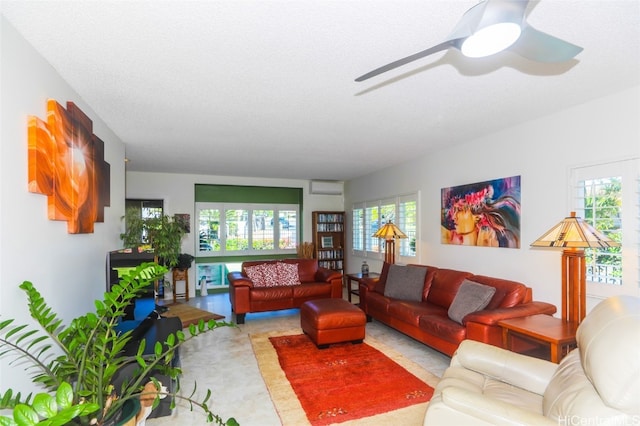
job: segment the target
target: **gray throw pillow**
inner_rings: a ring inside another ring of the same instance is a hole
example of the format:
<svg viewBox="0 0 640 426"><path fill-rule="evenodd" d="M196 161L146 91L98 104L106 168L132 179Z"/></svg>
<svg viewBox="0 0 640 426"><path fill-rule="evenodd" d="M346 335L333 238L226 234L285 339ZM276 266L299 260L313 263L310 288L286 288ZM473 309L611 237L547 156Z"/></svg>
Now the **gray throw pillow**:
<svg viewBox="0 0 640 426"><path fill-rule="evenodd" d="M422 301L422 296L427 267L411 266L390 265L387 278L385 285L384 296L403 300L414 301Z"/></svg>
<svg viewBox="0 0 640 426"><path fill-rule="evenodd" d="M452 320L462 324L462 319L470 313L484 309L488 305L496 290L494 287L484 285L470 281L465 279L461 285L448 311L448 317Z"/></svg>

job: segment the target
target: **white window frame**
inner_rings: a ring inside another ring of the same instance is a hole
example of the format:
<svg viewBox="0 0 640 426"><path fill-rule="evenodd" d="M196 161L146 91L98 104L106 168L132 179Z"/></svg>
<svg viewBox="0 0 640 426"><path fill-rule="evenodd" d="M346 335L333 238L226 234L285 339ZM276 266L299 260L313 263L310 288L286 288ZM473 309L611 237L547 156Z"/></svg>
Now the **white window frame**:
<svg viewBox="0 0 640 426"><path fill-rule="evenodd" d="M198 202L195 205L195 218L197 231L199 234L200 210L207 209L215 209L220 211L219 235L220 243L220 251L200 251L199 238L196 238L196 247L195 249L196 257L217 257L240 256L281 254L296 254L295 247L287 249L279 249L280 233L280 223L279 221L280 211L294 211L296 216L296 221L293 233L297 241L299 237L298 227L300 222L300 217L299 206L296 204L272 204L238 203ZM248 247L246 250L226 250L226 210L248 210L248 216L247 223ZM255 210L273 210L274 225L273 227L274 249L270 250L257 250L253 248L253 218Z"/></svg>
<svg viewBox="0 0 640 426"><path fill-rule="evenodd" d="M390 219L404 232L404 218L400 213L401 209L400 204L415 200L416 205L415 242L415 251L410 255L405 255L406 251L401 250L402 244L409 244L409 241L404 239L397 241L396 256L397 263L415 263L418 258L419 222L419 192L399 195L383 199L354 203L352 207L352 218L358 217L353 213L357 210L362 210L362 216L361 223L356 223L355 219L351 221L352 231L352 254L355 256L380 260L384 260L384 243L372 238L371 217L376 216L381 220L377 227L374 227L376 230ZM394 210L391 218L383 217L382 206L394 205ZM362 238L358 245L355 244L358 237ZM372 214L366 215L369 210ZM361 228L356 229L357 225Z"/></svg>
<svg viewBox="0 0 640 426"><path fill-rule="evenodd" d="M352 237L352 253L361 257L365 255L364 236L364 225L365 207L363 203L353 204L351 219L352 217L351 225Z"/></svg>
<svg viewBox="0 0 640 426"><path fill-rule="evenodd" d="M397 253L400 259L407 258L413 261L417 258L417 244L418 238L417 234L419 218L418 205L418 197L414 194L398 197L398 205L397 209L398 225L403 232L407 235L408 239L402 239L398 241ZM415 203L415 217L411 218L407 217L406 211L404 206L411 203ZM414 223L410 224L406 223L411 220L412 218ZM413 241L413 251L410 247Z"/></svg>
<svg viewBox="0 0 640 426"><path fill-rule="evenodd" d="M614 285L587 281L587 296L602 299L617 295L627 295L640 296L640 159L632 158L602 163L577 166L570 169L570 180L572 188L570 204L579 217L584 217L581 213L583 202L578 196L579 181L617 176L622 177L622 212L621 217L622 239L622 285Z"/></svg>

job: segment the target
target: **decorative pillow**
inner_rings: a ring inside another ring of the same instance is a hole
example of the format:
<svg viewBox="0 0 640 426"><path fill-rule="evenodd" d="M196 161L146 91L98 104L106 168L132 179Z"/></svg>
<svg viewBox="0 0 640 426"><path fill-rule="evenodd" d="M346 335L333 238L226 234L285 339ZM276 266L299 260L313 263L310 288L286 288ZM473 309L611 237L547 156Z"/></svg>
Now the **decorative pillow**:
<svg viewBox="0 0 640 426"><path fill-rule="evenodd" d="M254 287L264 287L265 283L262 272L262 264L259 265L249 266L244 269L247 276L253 283Z"/></svg>
<svg viewBox="0 0 640 426"><path fill-rule="evenodd" d="M298 274L298 265L294 263L289 263L279 262L276 263L278 270L278 281L280 285L300 285L300 277Z"/></svg>
<svg viewBox="0 0 640 426"><path fill-rule="evenodd" d="M261 265L260 264L264 282L266 287L274 287L279 285L278 272L276 263L266 263Z"/></svg>
<svg viewBox="0 0 640 426"><path fill-rule="evenodd" d="M385 286L384 296L402 300L415 301L422 301L424 284L427 268L418 266L410 266L390 265Z"/></svg>
<svg viewBox="0 0 640 426"><path fill-rule="evenodd" d="M461 285L448 310L448 317L452 320L462 324L462 319L470 313L484 309L488 305L496 290L496 288L473 282L465 279Z"/></svg>

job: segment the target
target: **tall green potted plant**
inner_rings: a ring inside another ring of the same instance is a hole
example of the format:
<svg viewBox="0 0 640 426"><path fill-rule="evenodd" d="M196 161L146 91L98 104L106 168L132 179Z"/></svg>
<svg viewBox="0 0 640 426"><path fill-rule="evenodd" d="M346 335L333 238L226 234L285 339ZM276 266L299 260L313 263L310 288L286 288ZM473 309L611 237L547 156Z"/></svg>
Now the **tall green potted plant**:
<svg viewBox="0 0 640 426"><path fill-rule="evenodd" d="M223 326L232 326L234 324L212 320L189 326L187 335L181 330L169 336L165 342L157 342L151 355L144 355L146 342L142 340L135 356L123 356L123 349L131 339L131 331L120 333L116 328L127 306L156 279L166 272L166 268L154 263L144 263L123 277L120 283L104 294L104 300L95 302L95 311L74 319L66 327L31 283L26 281L19 286L27 294L29 314L37 322L39 329L29 325L15 325L13 318L0 321L0 356L27 368L32 375L32 380L43 387L43 392L25 397L11 388L0 394L0 409L12 409L13 417L0 417L0 425L60 425L64 424L87 425L103 425L119 413L129 401L138 401L141 396L153 399L155 407L166 392L154 375L161 374L179 382L181 370L171 364L175 351L185 343L201 334ZM172 409L176 399L187 399L191 406L201 407L208 422L214 421L220 425L238 425L233 418L225 421L213 413L207 404L212 391L208 391L201 401L172 392ZM114 378L119 370L134 362L137 367L121 385L114 385Z"/></svg>
<svg viewBox="0 0 640 426"><path fill-rule="evenodd" d="M125 213L124 219L126 228L125 232L120 235L125 248L134 248L142 246L149 245L157 257L160 263L169 267L175 267L178 263L181 252L181 244L186 232L184 223L168 215L164 215L157 217L143 218L139 209L133 208L129 208Z"/></svg>

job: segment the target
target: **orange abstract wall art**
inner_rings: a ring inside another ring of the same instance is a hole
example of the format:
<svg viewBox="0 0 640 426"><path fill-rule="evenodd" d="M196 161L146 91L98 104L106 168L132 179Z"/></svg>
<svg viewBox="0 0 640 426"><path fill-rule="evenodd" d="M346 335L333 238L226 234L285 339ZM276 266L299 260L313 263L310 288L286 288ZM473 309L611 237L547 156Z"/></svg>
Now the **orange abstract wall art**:
<svg viewBox="0 0 640 426"><path fill-rule="evenodd" d="M67 102L67 110L52 99L47 100L47 117L45 122L35 116L28 116L28 188L30 192L47 195L48 203L48 219L67 221L68 233L94 233L94 222L104 222L104 207L110 205L110 165L104 161L104 142L92 133L92 122L73 102Z"/></svg>

